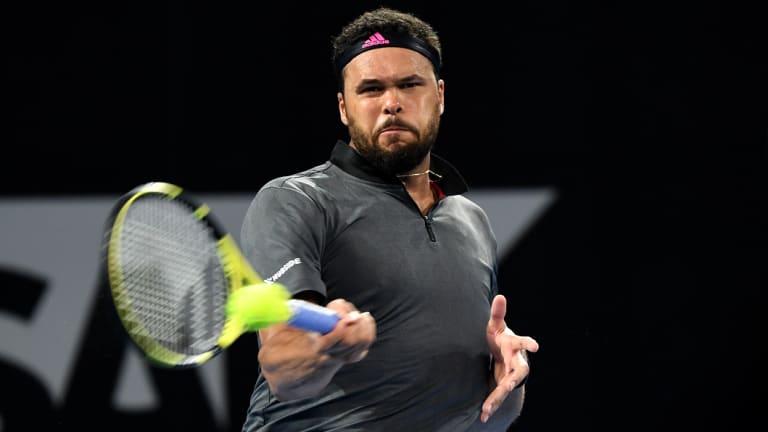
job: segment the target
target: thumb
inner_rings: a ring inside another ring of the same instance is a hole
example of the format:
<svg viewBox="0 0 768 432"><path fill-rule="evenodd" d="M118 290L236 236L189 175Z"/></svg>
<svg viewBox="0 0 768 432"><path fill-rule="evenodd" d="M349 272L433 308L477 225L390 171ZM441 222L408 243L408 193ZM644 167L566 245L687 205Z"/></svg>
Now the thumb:
<svg viewBox="0 0 768 432"><path fill-rule="evenodd" d="M494 298L491 306L490 317L488 324L487 332L494 335L503 331L506 327L505 317L507 305L506 298L502 295L496 295Z"/></svg>

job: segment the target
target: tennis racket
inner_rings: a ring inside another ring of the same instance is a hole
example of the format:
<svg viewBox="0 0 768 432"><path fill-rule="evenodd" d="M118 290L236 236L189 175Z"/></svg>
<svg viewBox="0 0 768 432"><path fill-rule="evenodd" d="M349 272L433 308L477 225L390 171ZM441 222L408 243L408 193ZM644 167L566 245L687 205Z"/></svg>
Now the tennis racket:
<svg viewBox="0 0 768 432"><path fill-rule="evenodd" d="M247 261L234 240L212 213L211 209L178 186L163 182L151 182L136 187L118 200L109 214L102 251L113 302L121 323L140 350L153 362L163 366L184 368L201 365L227 348L242 334L283 322L307 330L326 334L333 328L340 317L334 311L309 302L292 299L287 289L279 283L265 283Z"/></svg>

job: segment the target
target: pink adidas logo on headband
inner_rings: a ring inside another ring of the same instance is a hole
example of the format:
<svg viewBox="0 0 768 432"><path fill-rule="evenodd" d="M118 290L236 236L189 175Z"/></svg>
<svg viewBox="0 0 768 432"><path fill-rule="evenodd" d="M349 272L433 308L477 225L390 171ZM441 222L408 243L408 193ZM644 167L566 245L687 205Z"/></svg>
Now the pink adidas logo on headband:
<svg viewBox="0 0 768 432"><path fill-rule="evenodd" d="M363 43L361 48L366 48L377 45L384 44L389 44L390 42L389 40L384 38L378 31L374 35L370 36L370 38Z"/></svg>

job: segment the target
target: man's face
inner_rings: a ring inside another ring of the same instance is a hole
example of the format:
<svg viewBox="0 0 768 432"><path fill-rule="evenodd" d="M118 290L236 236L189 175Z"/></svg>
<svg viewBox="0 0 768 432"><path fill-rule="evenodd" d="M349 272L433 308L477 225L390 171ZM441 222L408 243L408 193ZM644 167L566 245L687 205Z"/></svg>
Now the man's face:
<svg viewBox="0 0 768 432"><path fill-rule="evenodd" d="M388 47L366 51L351 60L344 68L344 95L338 93L339 109L342 122L348 126L352 146L368 161L383 172L394 175L409 172L419 164L429 152L437 137L444 98L444 82L436 80L430 60L411 49Z"/></svg>

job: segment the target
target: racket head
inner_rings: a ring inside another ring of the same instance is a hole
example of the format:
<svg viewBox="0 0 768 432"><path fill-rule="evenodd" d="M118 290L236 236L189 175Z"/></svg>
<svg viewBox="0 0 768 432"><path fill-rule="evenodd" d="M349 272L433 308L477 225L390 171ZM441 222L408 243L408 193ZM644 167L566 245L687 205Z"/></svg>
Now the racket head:
<svg viewBox="0 0 768 432"><path fill-rule="evenodd" d="M236 340L247 329L238 318L227 313L227 302L232 293L244 286L263 282L243 257L235 242L211 212L209 207L173 183L151 182L136 187L118 200L109 216L103 250L112 299L121 323L133 341L149 360L161 366L179 368L195 367L211 359Z"/></svg>

